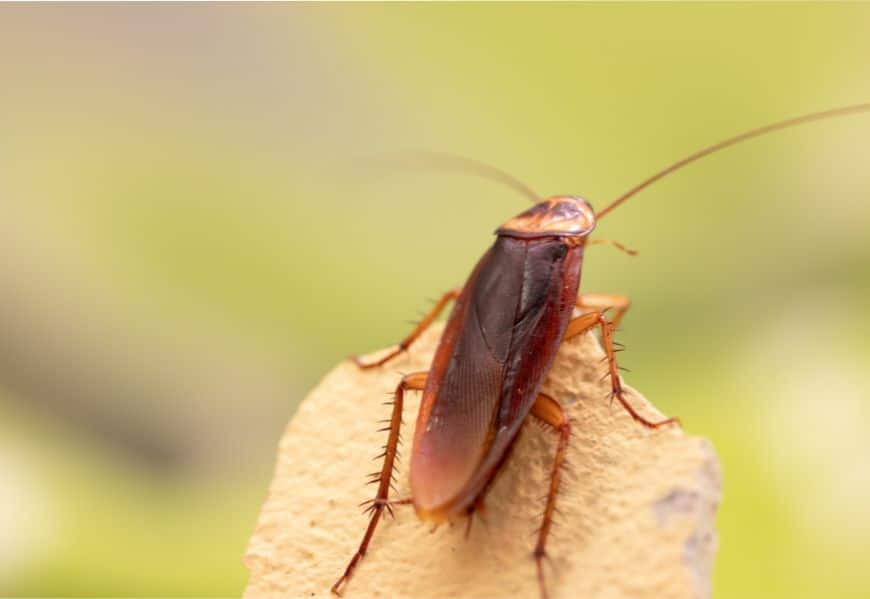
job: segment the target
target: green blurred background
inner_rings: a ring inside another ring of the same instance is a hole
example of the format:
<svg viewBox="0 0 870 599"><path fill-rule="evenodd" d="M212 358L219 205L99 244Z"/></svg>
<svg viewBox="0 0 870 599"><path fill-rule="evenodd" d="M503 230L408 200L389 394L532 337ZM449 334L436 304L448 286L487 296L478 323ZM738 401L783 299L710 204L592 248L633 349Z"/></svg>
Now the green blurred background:
<svg viewBox="0 0 870 599"><path fill-rule="evenodd" d="M499 165L544 193L580 194L599 206L666 163L745 128L806 112L870 99L870 5L556 5L225 5L0 5L0 595L239 595L247 577L240 560L268 484L279 434L308 388L345 356L399 340L426 300L462 281L500 223L526 206L524 198L478 178L366 162L366 157L403 149L449 150ZM714 570L717 597L869 597L870 536L870 242L870 121L869 115L804 126L729 150L655 186L603 221L599 233L641 250L637 259L600 246L589 251L583 289L627 293L636 302L623 325L629 378L667 413L679 415L689 433L711 437L723 462L726 490L718 521L722 545Z"/></svg>

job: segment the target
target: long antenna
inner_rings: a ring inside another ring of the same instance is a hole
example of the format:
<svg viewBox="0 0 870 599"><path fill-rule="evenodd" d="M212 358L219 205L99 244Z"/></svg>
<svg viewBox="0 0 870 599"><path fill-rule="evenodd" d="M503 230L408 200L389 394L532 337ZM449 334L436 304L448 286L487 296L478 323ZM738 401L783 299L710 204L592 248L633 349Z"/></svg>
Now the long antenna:
<svg viewBox="0 0 870 599"><path fill-rule="evenodd" d="M449 153L419 150L421 151L408 151L391 154L388 157L409 163L437 168L442 170L472 174L487 179L503 184L528 197L533 203L537 203L541 198L536 192L523 182L504 171L489 164L459 155Z"/></svg>
<svg viewBox="0 0 870 599"><path fill-rule="evenodd" d="M831 109L807 114L770 124L750 130L701 149L670 165L630 189L596 214L596 219L600 219L624 202L653 183L699 159L723 149L749 139L789 127L823 119L870 111L870 102Z"/></svg>

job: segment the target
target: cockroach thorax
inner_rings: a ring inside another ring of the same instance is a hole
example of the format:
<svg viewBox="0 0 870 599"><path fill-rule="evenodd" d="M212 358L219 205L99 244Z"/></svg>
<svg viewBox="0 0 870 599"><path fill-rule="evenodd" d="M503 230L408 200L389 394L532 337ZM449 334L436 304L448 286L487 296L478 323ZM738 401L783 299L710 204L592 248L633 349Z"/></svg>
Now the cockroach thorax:
<svg viewBox="0 0 870 599"><path fill-rule="evenodd" d="M584 199L574 196L553 196L538 203L506 222L497 230L495 234L519 237L542 237L549 236L572 237L585 237L594 229L596 221L595 213L591 205Z"/></svg>

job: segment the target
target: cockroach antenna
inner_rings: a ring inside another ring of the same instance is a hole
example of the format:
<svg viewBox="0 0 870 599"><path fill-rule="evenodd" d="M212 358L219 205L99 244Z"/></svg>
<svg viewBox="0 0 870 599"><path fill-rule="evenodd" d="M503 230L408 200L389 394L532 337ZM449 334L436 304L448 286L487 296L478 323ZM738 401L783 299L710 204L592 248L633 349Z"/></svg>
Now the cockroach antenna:
<svg viewBox="0 0 870 599"><path fill-rule="evenodd" d="M420 150L403 152L390 156L406 162L435 168L447 171L460 172L478 176L507 186L530 199L533 203L537 203L543 198L523 182L504 171L487 163L451 153Z"/></svg>
<svg viewBox="0 0 870 599"><path fill-rule="evenodd" d="M703 148L675 162L639 183L620 196L596 214L596 219L600 219L612 211L618 206L650 185L672 173L704 157L744 141L783 129L815 121L870 111L870 103L863 103L811 113L776 122L747 131Z"/></svg>

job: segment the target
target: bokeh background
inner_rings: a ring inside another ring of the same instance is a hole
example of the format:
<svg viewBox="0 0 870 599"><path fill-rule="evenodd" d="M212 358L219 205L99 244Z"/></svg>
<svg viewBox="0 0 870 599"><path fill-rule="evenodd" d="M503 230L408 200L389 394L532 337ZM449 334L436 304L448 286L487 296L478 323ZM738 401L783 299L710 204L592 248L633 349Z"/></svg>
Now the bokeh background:
<svg viewBox="0 0 870 599"><path fill-rule="evenodd" d="M230 596L239 594L247 577L240 559L268 484L277 439L307 389L344 356L397 341L429 298L462 281L500 223L526 206L524 198L482 179L368 160L400 149L453 151L499 165L543 193L580 193L599 207L659 167L703 145L749 127L814 110L870 100L870 4L692 5L223 5L1 5L0 23L0 595ZM870 115L809 125L731 149L654 186L602 222L599 233L641 250L634 259L602 246L588 252L583 288L624 293L636 301L622 332L630 381L692 433L712 438L724 464L725 494L720 515L721 550L714 571L717 597L870 597L870 311Z"/></svg>

